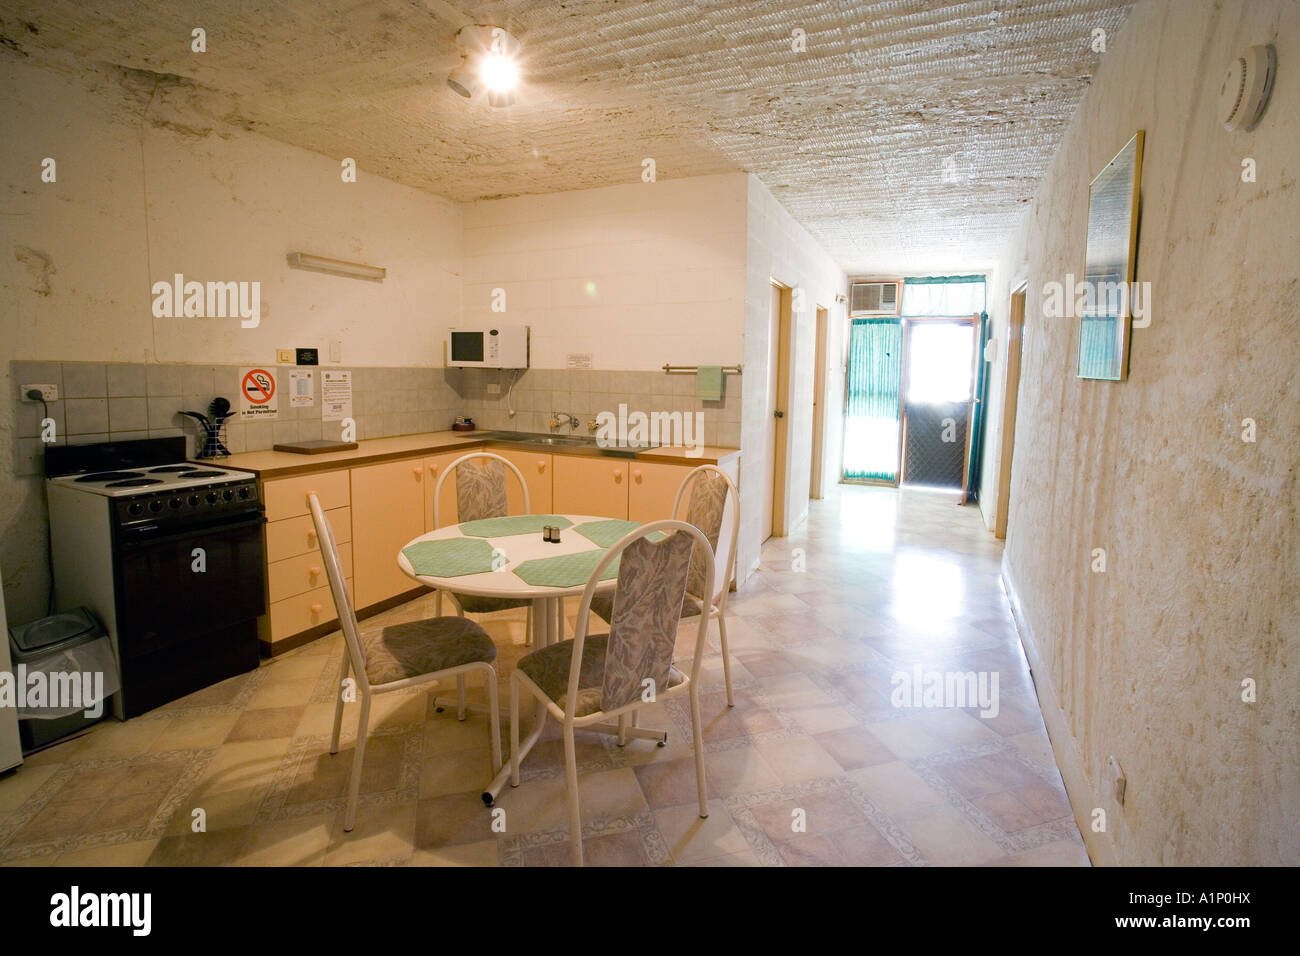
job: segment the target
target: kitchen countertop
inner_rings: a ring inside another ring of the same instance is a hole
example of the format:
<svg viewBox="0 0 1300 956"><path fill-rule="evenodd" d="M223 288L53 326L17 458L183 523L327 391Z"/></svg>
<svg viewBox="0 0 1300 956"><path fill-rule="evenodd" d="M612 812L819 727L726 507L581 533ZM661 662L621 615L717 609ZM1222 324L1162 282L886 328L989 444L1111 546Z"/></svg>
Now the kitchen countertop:
<svg viewBox="0 0 1300 956"><path fill-rule="evenodd" d="M218 462L223 467L254 472L262 479L275 478L400 459L464 448L468 450L491 445L564 455L608 457L620 459L684 465L719 464L740 453L738 449L703 445L698 456L691 456L685 447L661 447L649 449L601 449L593 443L552 445L540 441L494 438L492 430L478 430L473 432L434 432L359 441L356 449L310 455L268 450L235 454Z"/></svg>

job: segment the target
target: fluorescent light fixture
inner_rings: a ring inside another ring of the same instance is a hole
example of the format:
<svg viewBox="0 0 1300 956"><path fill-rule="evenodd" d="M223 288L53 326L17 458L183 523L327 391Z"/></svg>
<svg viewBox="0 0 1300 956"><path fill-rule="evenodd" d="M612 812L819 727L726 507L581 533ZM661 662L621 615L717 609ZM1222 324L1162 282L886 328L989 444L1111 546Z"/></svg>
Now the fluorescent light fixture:
<svg viewBox="0 0 1300 956"><path fill-rule="evenodd" d="M379 282L386 278L386 268L372 266L294 251L287 256L289 267Z"/></svg>
<svg viewBox="0 0 1300 956"><path fill-rule="evenodd" d="M472 25L461 28L456 35L456 42L462 53L462 62L447 76L447 85L460 96L471 99L481 90L486 90L488 103L494 107L508 107L516 102L515 91L520 80L519 41L504 29L487 25Z"/></svg>

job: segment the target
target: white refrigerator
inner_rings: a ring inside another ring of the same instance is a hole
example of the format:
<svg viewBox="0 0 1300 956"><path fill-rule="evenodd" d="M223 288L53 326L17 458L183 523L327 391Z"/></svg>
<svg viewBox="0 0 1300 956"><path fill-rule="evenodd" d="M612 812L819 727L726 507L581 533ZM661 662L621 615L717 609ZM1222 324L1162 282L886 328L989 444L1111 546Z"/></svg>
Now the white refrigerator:
<svg viewBox="0 0 1300 956"><path fill-rule="evenodd" d="M0 706L0 773L17 766L22 762L22 756L16 707ZM0 577L0 673L13 674L9 643L7 619L5 612L2 577Z"/></svg>

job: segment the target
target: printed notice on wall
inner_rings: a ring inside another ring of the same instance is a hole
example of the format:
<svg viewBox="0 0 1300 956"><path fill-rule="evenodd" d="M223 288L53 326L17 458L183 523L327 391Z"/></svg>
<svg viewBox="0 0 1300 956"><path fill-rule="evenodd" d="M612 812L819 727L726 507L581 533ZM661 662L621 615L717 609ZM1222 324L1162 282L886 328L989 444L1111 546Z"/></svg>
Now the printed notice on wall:
<svg viewBox="0 0 1300 956"><path fill-rule="evenodd" d="M315 370L295 368L290 370L289 377L290 382L289 401L290 407L313 407L315 399Z"/></svg>
<svg viewBox="0 0 1300 956"><path fill-rule="evenodd" d="M322 421L339 421L352 417L352 383L350 370L321 369Z"/></svg>
<svg viewBox="0 0 1300 956"><path fill-rule="evenodd" d="M240 421L271 419L277 417L279 400L275 370L271 368L253 367L241 369L240 402Z"/></svg>

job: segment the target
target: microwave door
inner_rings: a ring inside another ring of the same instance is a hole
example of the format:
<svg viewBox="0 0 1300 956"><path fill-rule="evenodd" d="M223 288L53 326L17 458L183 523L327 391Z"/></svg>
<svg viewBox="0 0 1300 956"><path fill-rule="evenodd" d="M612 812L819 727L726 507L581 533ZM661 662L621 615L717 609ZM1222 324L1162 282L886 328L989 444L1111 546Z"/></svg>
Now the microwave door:
<svg viewBox="0 0 1300 956"><path fill-rule="evenodd" d="M460 363L482 363L484 359L484 334L480 331L451 331L450 336L450 349L452 362Z"/></svg>

